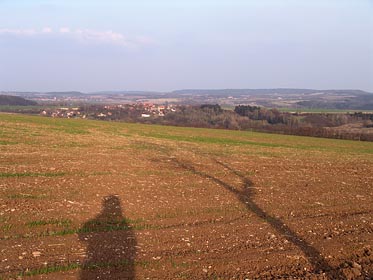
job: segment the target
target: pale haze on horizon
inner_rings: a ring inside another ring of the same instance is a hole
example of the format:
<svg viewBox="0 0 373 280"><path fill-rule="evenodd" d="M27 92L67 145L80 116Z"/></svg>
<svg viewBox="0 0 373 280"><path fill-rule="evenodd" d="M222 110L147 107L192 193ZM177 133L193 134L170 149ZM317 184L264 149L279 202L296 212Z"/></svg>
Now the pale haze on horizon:
<svg viewBox="0 0 373 280"><path fill-rule="evenodd" d="M0 0L0 91L53 91L76 90L87 92L106 90L146 90L165 91L188 88L280 88L349 89L359 89L373 92L373 0L332 0L328 1L284 0L263 0L243 1L225 0L175 1L157 0L119 1L25 0Z"/></svg>

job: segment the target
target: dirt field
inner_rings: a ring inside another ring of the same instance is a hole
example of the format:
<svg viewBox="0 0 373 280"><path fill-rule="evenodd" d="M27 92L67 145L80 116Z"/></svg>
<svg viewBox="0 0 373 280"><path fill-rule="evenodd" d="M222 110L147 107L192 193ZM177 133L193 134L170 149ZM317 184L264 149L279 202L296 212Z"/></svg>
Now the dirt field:
<svg viewBox="0 0 373 280"><path fill-rule="evenodd" d="M0 279L257 279L373 279L373 143L323 139L244 132L60 119L0 114Z"/></svg>

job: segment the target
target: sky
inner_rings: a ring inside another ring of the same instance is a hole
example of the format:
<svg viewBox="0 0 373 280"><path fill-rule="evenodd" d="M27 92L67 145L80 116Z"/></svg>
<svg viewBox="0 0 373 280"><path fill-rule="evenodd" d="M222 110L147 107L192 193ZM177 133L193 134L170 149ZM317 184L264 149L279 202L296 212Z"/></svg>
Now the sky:
<svg viewBox="0 0 373 280"><path fill-rule="evenodd" d="M74 90L88 92L107 90L140 90L169 91L179 89L264 88L360 89L373 92L373 0L173 0L100 0L0 0L0 91L67 91Z"/></svg>

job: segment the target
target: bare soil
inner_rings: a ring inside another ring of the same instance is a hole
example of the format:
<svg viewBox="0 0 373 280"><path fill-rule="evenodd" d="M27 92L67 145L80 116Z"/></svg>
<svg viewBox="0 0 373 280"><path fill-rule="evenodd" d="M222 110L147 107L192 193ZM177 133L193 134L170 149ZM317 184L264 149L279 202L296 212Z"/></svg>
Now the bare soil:
<svg viewBox="0 0 373 280"><path fill-rule="evenodd" d="M373 143L214 130L52 119L0 114L0 279L248 279L373 279Z"/></svg>

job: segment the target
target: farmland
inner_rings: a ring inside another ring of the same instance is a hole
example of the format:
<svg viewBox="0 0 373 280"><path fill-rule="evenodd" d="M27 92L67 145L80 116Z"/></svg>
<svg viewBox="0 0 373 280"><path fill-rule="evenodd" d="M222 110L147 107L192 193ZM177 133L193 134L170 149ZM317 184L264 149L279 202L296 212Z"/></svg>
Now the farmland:
<svg viewBox="0 0 373 280"><path fill-rule="evenodd" d="M91 279L95 277L102 279L233 279L262 279L269 278L356 279L373 276L373 143L212 129L205 129L83 120L59 119L13 114L0 114L0 279Z"/></svg>

